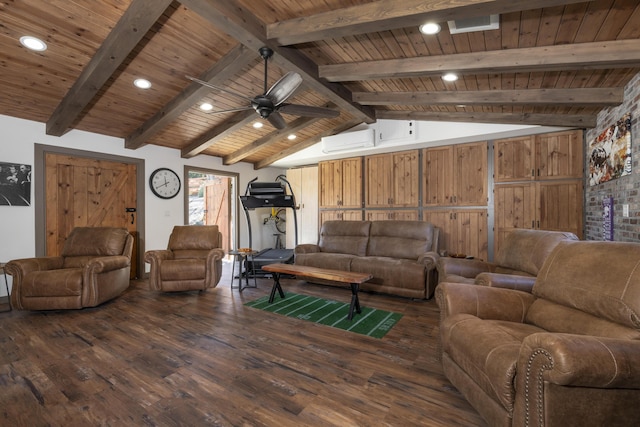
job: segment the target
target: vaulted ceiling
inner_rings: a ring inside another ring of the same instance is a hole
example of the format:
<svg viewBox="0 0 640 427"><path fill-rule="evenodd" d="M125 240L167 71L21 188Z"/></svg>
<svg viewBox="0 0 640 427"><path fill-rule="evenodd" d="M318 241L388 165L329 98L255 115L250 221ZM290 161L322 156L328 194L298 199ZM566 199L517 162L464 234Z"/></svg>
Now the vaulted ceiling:
<svg viewBox="0 0 640 427"><path fill-rule="evenodd" d="M187 158L200 154L221 157L225 165L245 160L259 169L318 142L321 138L379 118L582 127L593 127L598 110L622 103L622 88L640 69L640 3L636 0L303 0L8 0L0 3L0 114L46 123L47 134L61 136L72 128L123 138L125 147L135 150L147 144L174 148ZM264 93L264 64L258 50L265 45L275 51L268 63L268 88L290 70L301 75L303 83L287 102L336 109L340 116L331 118L303 117L282 113L287 128L278 129L262 118L235 93L250 99ZM500 28L452 34L448 24L498 14ZM42 52L28 51L18 40L27 34L44 40L49 48ZM441 24L437 35L423 35L417 27L428 20ZM152 82L151 88L144 91L131 85L140 76ZM220 89L209 88L186 78L187 74L208 82ZM460 76L456 82L443 81L442 74L453 71ZM213 105L213 112L203 112L199 107L204 101ZM259 130L251 126L257 121L265 123ZM298 136L294 141L286 138L291 132Z"/></svg>

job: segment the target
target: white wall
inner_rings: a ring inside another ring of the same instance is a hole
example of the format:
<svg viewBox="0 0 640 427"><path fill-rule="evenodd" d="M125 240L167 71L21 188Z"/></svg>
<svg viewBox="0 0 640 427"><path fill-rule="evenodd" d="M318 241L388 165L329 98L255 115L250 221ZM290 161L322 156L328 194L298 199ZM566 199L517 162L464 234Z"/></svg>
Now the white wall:
<svg viewBox="0 0 640 427"><path fill-rule="evenodd" d="M45 134L45 124L6 116L0 115L0 128L2 132L0 139L0 162L28 164L34 166L34 145L39 144L62 147L141 159L145 161L145 183L150 173L159 167L170 167L182 177L184 165L237 173L239 174L238 191L240 195L244 194L247 183L255 177L260 181L273 181L280 174L284 173L284 169L270 168L255 170L251 164L241 162L230 166L223 166L221 158L203 155L188 159L181 158L178 150L149 145L135 150L124 149L124 139L73 130L61 137L50 136ZM24 207L8 206L0 206L0 261L5 262L14 259L35 256L35 209L42 209L42 201L32 198L30 206ZM145 223L146 249L165 248L173 226L184 224L183 187L179 196L169 200L163 200L153 195L146 185L144 190L145 204ZM273 247L272 231L263 227L261 218L270 214L265 210L252 211L253 247L257 249ZM246 220L242 208L238 205L239 213L237 220L240 232L240 247L248 247L248 236ZM32 170L32 197L34 192L33 181L40 170ZM4 284L0 278L0 296L6 295Z"/></svg>
<svg viewBox="0 0 640 427"><path fill-rule="evenodd" d="M405 140L401 139L388 141L379 141L376 136L375 148L359 148L326 154L322 150L322 143L318 143L274 163L273 166L287 168L297 166L316 164L321 161L358 156L423 148L438 146L497 139L560 131L569 128L528 125L490 124L449 122L415 121L416 129L416 135L415 139ZM361 124L343 133L372 128L377 131L383 127L387 130L406 125L409 121L393 120L379 120L372 124Z"/></svg>

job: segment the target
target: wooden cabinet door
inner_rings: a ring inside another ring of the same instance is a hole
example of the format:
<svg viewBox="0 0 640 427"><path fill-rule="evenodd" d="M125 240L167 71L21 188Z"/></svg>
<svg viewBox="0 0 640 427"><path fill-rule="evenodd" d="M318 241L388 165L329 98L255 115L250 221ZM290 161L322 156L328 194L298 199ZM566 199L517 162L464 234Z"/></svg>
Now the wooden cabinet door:
<svg viewBox="0 0 640 427"><path fill-rule="evenodd" d="M425 149L423 151L423 170L422 174L423 194L423 206L445 206L451 204L453 193L453 173L452 169L453 163L453 146L440 147Z"/></svg>
<svg viewBox="0 0 640 427"><path fill-rule="evenodd" d="M487 211L484 209L466 209L464 210L454 210L452 213L453 220L451 225L453 246L456 252L484 260L488 260L488 241L487 218Z"/></svg>
<svg viewBox="0 0 640 427"><path fill-rule="evenodd" d="M494 235L494 257L497 252L501 244L508 233L515 229L526 229L535 228L536 214L537 209L536 200L536 187L534 183L526 182L521 183L501 184L494 186L494 207L495 219L494 226L495 230Z"/></svg>
<svg viewBox="0 0 640 427"><path fill-rule="evenodd" d="M291 185L296 201L296 212L298 231L298 244L307 243L316 243L318 235L318 166L298 168L286 170L287 179ZM293 213L287 209L286 236L286 247L291 248L295 247L295 223L293 219Z"/></svg>
<svg viewBox="0 0 640 427"><path fill-rule="evenodd" d="M452 172L454 176L454 204L460 206L486 206L488 201L487 194L488 181L487 170L487 161L488 147L486 142L463 144L454 146L455 151L454 164Z"/></svg>
<svg viewBox="0 0 640 427"><path fill-rule="evenodd" d="M366 180L365 207L387 207L392 205L394 181L393 170L393 156L390 154L383 154L379 155L365 156L365 162Z"/></svg>
<svg viewBox="0 0 640 427"><path fill-rule="evenodd" d="M365 158L366 180L366 199L365 206L370 207L417 207L419 195L419 174L418 150L369 156Z"/></svg>
<svg viewBox="0 0 640 427"><path fill-rule="evenodd" d="M582 230L583 226L582 221L583 185L582 180L570 180L559 182L542 182L537 184L538 200L538 219L536 223L536 228L547 230L562 231L572 232L582 239Z"/></svg>
<svg viewBox="0 0 640 427"><path fill-rule="evenodd" d="M552 179L575 178L581 178L583 173L583 144L582 131L578 130L562 132L548 134L536 135L536 147L537 179L543 180Z"/></svg>
<svg viewBox="0 0 640 427"><path fill-rule="evenodd" d="M431 210L423 212L423 220L430 222L435 226L440 228L439 243L439 248L445 250L450 254L463 254L485 260L487 260L488 252L488 240L487 209L455 209L453 210Z"/></svg>
<svg viewBox="0 0 640 427"><path fill-rule="evenodd" d="M320 207L339 207L342 197L342 169L340 160L330 160L330 161L319 162L320 192Z"/></svg>
<svg viewBox="0 0 640 427"><path fill-rule="evenodd" d="M453 217L451 210L442 210L438 209L434 210L423 211L423 221L429 222L440 229L439 234L439 250L445 250L450 253L458 253L454 248L454 242L453 238L454 234L452 231L451 224Z"/></svg>
<svg viewBox="0 0 640 427"><path fill-rule="evenodd" d="M329 220L363 220L363 212L360 210L321 210L320 213L320 218L321 224Z"/></svg>
<svg viewBox="0 0 640 427"><path fill-rule="evenodd" d="M415 221L419 219L419 215L417 210L369 210L365 212L365 216L366 220L370 221L385 220L404 220Z"/></svg>
<svg viewBox="0 0 640 427"><path fill-rule="evenodd" d="M501 182L520 181L529 181L535 178L534 151L534 136L524 136L520 137L498 140L494 141L494 181L497 183Z"/></svg>
<svg viewBox="0 0 640 427"><path fill-rule="evenodd" d="M340 190L341 195L340 200L340 207L345 208L362 208L362 183L363 179L362 170L362 160L361 156L356 158L344 159L340 162L341 177L342 179Z"/></svg>
<svg viewBox="0 0 640 427"><path fill-rule="evenodd" d="M398 207L417 207L419 198L419 153L417 149L409 151L394 153L392 157L393 169L393 187L391 205Z"/></svg>

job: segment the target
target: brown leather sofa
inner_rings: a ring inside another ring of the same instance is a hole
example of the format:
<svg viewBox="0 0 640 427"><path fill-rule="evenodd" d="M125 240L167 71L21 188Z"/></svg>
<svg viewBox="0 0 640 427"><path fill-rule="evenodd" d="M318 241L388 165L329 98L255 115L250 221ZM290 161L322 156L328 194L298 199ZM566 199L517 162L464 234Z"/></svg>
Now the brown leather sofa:
<svg viewBox="0 0 640 427"><path fill-rule="evenodd" d="M500 247L493 263L475 259L464 259L448 257L438 257L435 262L438 274L438 282L449 282L466 283L515 289L530 291L537 275L545 260L559 242L567 240L579 240L575 234L568 232L522 229L518 229L509 233Z"/></svg>
<svg viewBox="0 0 640 427"><path fill-rule="evenodd" d="M65 242L60 256L41 257L13 260L6 265L6 271L13 276L13 286L11 296L13 308L28 310L77 309L85 307L93 307L118 296L129 287L131 259L133 244L133 238L125 228L99 227L77 227L72 230Z"/></svg>
<svg viewBox="0 0 640 427"><path fill-rule="evenodd" d="M150 263L149 287L153 290L169 292L195 290L204 291L209 288L216 287L220 280L222 272L222 259L226 253L221 249L222 237L217 225L194 225L192 226L175 226L170 236L167 249L163 250L150 250L145 253L145 262Z"/></svg>
<svg viewBox="0 0 640 427"><path fill-rule="evenodd" d="M419 221L325 221L321 228L318 244L299 244L294 251L294 264L324 268L372 274L373 278L360 286L361 290L378 292L406 297L425 299L432 297L436 279L432 254L438 249L439 230L430 223ZM334 284L314 278L315 283Z"/></svg>
<svg viewBox="0 0 640 427"><path fill-rule="evenodd" d="M491 426L637 426L640 419L640 244L630 243L583 241L564 241L559 243L541 268L531 293L508 289L453 283L440 283L436 290L436 298L441 311L440 335L443 367L446 376Z"/></svg>

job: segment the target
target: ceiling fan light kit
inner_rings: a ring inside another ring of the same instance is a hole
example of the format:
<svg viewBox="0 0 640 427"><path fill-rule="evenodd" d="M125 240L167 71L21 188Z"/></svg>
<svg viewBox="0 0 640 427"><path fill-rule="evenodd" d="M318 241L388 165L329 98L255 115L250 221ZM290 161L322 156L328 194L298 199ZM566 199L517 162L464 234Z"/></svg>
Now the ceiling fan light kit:
<svg viewBox="0 0 640 427"><path fill-rule="evenodd" d="M251 98L212 84L194 77L186 76L189 80L207 87L233 95L244 100L249 100L250 106L236 108L219 111L210 111L209 114L215 114L242 111L253 108L260 117L267 120L277 129L285 129L287 124L280 113L317 118L333 118L339 116L339 112L328 108L284 103L294 93L302 83L302 77L297 72L288 72L268 89L268 61L274 54L273 50L268 47L261 47L258 52L264 61L264 93Z"/></svg>

